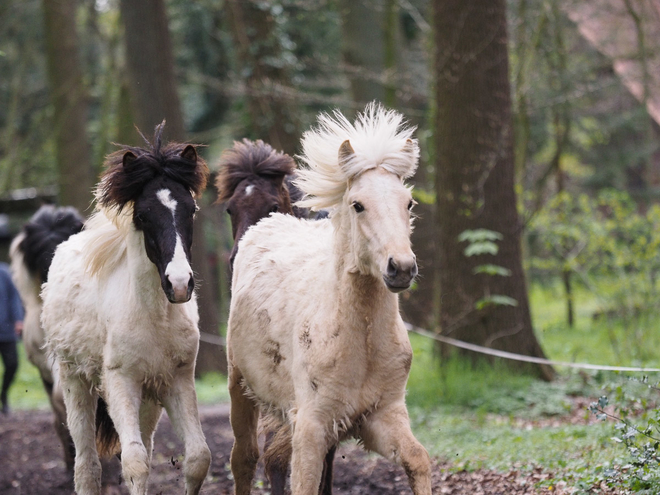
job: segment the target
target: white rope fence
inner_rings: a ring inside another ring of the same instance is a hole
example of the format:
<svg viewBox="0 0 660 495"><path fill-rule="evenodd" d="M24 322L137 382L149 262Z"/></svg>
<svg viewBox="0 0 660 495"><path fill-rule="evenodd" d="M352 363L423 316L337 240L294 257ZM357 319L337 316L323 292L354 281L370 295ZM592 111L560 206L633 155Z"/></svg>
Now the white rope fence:
<svg viewBox="0 0 660 495"><path fill-rule="evenodd" d="M415 326L406 322L405 325L408 331L434 340L449 345L475 352L486 355L517 361L587 370L606 371L637 372L660 372L660 368L631 367L619 366L599 365L584 363L557 361L536 357L522 355L490 348L469 343L441 335ZM200 340L211 344L222 346L226 346L226 340L220 336L202 332L200 335Z"/></svg>

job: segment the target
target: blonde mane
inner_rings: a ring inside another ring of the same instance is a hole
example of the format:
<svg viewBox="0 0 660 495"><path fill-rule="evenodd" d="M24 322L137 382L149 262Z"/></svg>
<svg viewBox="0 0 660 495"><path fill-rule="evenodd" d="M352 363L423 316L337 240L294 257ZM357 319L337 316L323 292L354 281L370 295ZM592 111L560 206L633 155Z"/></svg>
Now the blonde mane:
<svg viewBox="0 0 660 495"><path fill-rule="evenodd" d="M105 273L113 271L126 255L127 246L126 239L132 227L133 205L131 201L120 211L116 208L103 207L98 205L95 212L86 223L84 229L88 233L82 255L85 268L88 273L93 276L101 276Z"/></svg>
<svg viewBox="0 0 660 495"><path fill-rule="evenodd" d="M406 126L403 115L393 110L387 110L376 102L371 102L352 124L336 109L332 115L321 114L318 119L318 128L304 132L302 139L303 155L298 156L307 167L299 170L295 184L305 193L305 197L295 205L301 207L309 207L314 210L336 207L342 200L350 181L365 171L381 167L403 179L410 178L416 171L419 155L417 140L412 138L415 127ZM347 161L339 163L339 149L347 139L355 152Z"/></svg>

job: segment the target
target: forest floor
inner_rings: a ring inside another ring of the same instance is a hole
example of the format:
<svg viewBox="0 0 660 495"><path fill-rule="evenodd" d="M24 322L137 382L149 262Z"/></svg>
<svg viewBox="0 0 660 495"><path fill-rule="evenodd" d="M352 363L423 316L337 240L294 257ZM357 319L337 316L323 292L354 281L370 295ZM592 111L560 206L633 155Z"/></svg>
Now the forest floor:
<svg viewBox="0 0 660 495"><path fill-rule="evenodd" d="M48 411L16 410L7 417L0 415L0 493L6 495L69 495L73 493L72 483L61 459L61 448L52 425L53 415ZM504 473L487 470L457 471L446 462L435 459L433 463L433 494L469 495L488 494L516 495L545 493L562 494L574 493L570 487L556 485L548 488L538 489L536 485L550 476L540 470L529 472L512 471ZM352 443L345 443L338 449L335 459L334 494L339 495L388 495L412 494L403 469L380 457L368 454ZM233 485L229 468L229 457L233 439L228 417L228 404L214 406L201 406L200 411L204 432L213 456L211 468L201 491L203 495L222 495L231 493ZM184 490L181 469L183 446L174 434L168 417L164 414L156 433L152 469L149 480L149 493L156 495L181 494ZM120 479L119 461L112 459L104 471L104 495L126 495L128 491ZM252 494L266 495L270 492L260 467ZM615 493L601 487L596 493Z"/></svg>

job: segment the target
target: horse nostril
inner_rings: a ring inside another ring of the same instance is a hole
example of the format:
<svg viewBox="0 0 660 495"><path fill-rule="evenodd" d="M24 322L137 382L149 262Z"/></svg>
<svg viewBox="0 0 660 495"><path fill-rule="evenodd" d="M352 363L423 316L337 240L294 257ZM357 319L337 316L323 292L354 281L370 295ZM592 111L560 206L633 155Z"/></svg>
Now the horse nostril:
<svg viewBox="0 0 660 495"><path fill-rule="evenodd" d="M387 269L387 273L388 277L393 278L395 278L398 274L398 266L395 260L391 257L389 257L388 262Z"/></svg>
<svg viewBox="0 0 660 495"><path fill-rule="evenodd" d="M192 294L193 290L194 290L195 284L194 278L195 277L191 276L188 283L188 295Z"/></svg>

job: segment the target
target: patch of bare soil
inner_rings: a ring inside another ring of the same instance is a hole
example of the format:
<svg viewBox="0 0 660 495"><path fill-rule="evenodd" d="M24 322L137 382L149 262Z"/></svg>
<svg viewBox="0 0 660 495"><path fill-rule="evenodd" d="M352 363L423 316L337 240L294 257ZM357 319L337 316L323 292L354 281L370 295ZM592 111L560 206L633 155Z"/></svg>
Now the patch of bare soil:
<svg viewBox="0 0 660 495"><path fill-rule="evenodd" d="M74 492L70 474L66 471L61 455L61 448L52 424L53 416L51 412L15 411L8 417L0 416L0 495L69 495ZM348 443L339 447L335 460L334 494L339 495L411 495L403 469L380 457L368 454L354 444ZM536 490L534 485L548 476L542 472L526 473L512 472L503 474L485 470L454 472L449 471L445 463L433 461L433 494L462 495L496 494L507 495L521 495L550 492ZM231 495L233 484L228 464L233 438L228 419L228 406L221 405L201 408L202 424L213 458L209 474L200 493L207 495ZM168 418L165 414L156 433L149 493L153 495L170 495L183 493L184 489L181 464L183 451L182 443L175 437ZM129 492L121 481L119 463L115 458L104 464L104 489L106 495L125 495ZM259 469L253 495L268 495L268 485L264 478L263 471ZM559 487L550 493L571 493Z"/></svg>

